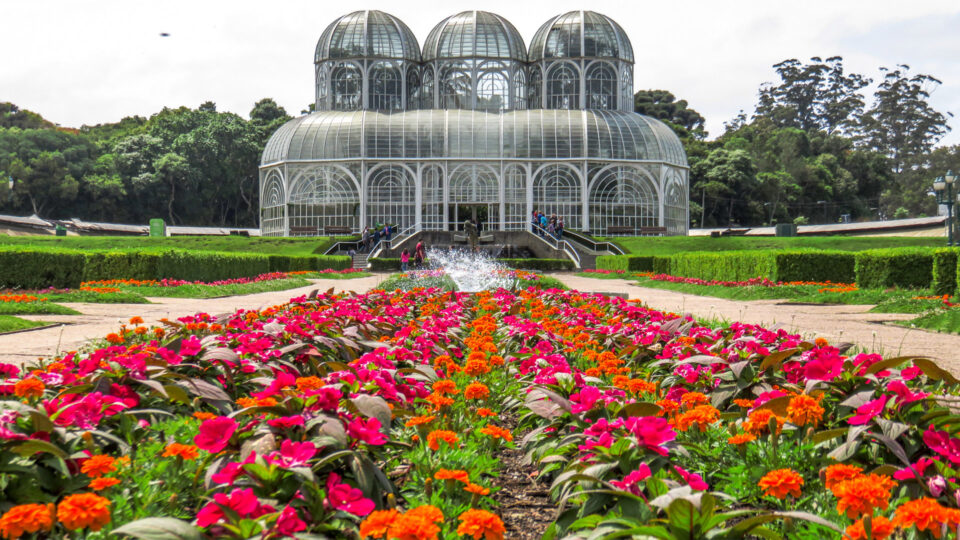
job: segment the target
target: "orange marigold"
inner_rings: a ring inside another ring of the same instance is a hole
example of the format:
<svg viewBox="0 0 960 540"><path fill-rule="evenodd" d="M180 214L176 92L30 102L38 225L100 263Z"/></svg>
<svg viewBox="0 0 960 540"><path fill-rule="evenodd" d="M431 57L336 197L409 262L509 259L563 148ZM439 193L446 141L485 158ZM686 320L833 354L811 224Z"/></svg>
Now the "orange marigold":
<svg viewBox="0 0 960 540"><path fill-rule="evenodd" d="M779 434L785 421L784 417L779 417L771 409L759 409L750 413L747 420L743 423L743 427L746 432L758 437L763 435L769 432L770 419L775 419L777 428L776 432Z"/></svg>
<svg viewBox="0 0 960 540"><path fill-rule="evenodd" d="M483 538L486 540L503 540L505 531L503 521L496 515L488 511L476 509L470 509L461 514L458 518L461 523L458 527L456 533L462 536L469 536L476 540Z"/></svg>
<svg viewBox="0 0 960 540"><path fill-rule="evenodd" d="M50 531L53 524L53 505L33 504L26 504L13 507L0 517L0 536L10 539L18 538L26 533L34 533L42 531Z"/></svg>
<svg viewBox="0 0 960 540"><path fill-rule="evenodd" d="M841 482L835 485L832 491L838 499L837 511L852 519L873 514L875 508L887 509L891 492L897 482L888 476L872 474L861 476Z"/></svg>
<svg viewBox="0 0 960 540"><path fill-rule="evenodd" d="M904 529L914 526L920 531L929 530L935 538L940 538L945 508L934 499L924 497L924 498L908 501L897 508L893 522L896 527Z"/></svg>
<svg viewBox="0 0 960 540"><path fill-rule="evenodd" d="M444 517L440 509L431 505L421 505L421 506L411 509L406 512L406 515L421 517L433 523L441 523L444 521Z"/></svg>
<svg viewBox="0 0 960 540"><path fill-rule="evenodd" d="M446 397L442 394L434 392L428 395L425 399L434 406L434 408L438 410L444 407L450 406L454 403L454 399Z"/></svg>
<svg viewBox="0 0 960 540"><path fill-rule="evenodd" d="M295 383L298 391L302 393L311 390L316 390L325 386L324 381L318 377L314 376L310 376L306 377L302 377L296 378Z"/></svg>
<svg viewBox="0 0 960 540"><path fill-rule="evenodd" d="M469 400L472 399L485 399L489 397L490 393L489 389L485 384L477 382L469 383L464 391L464 398Z"/></svg>
<svg viewBox="0 0 960 540"><path fill-rule="evenodd" d="M144 324L144 320L142 317L138 316L133 317L129 319L129 324L134 325Z"/></svg>
<svg viewBox="0 0 960 540"><path fill-rule="evenodd" d="M738 434L728 438L728 443L732 445L742 445L756 440L756 437L750 434L744 433L742 434Z"/></svg>
<svg viewBox="0 0 960 540"><path fill-rule="evenodd" d="M494 366L498 366L502 365L506 362L505 361L503 357L499 355L492 355L489 359L489 361L490 365Z"/></svg>
<svg viewBox="0 0 960 540"><path fill-rule="evenodd" d="M754 400L748 399L734 399L734 403L738 406L745 409L751 409L754 405Z"/></svg>
<svg viewBox="0 0 960 540"><path fill-rule="evenodd" d="M494 425L490 425L480 429L481 433L488 435L496 439L500 438L508 442L513 442L513 437L509 430Z"/></svg>
<svg viewBox="0 0 960 540"><path fill-rule="evenodd" d="M42 396L45 389L44 383L38 379L34 378L29 378L17 382L14 386L14 394L20 398L38 398Z"/></svg>
<svg viewBox="0 0 960 540"><path fill-rule="evenodd" d="M121 480L117 478L107 477L99 477L91 480L89 484L89 488L95 491L100 491L119 484L121 483Z"/></svg>
<svg viewBox="0 0 960 540"><path fill-rule="evenodd" d="M464 487L464 490L470 493L482 496L486 496L490 493L490 489L477 484L469 483Z"/></svg>
<svg viewBox="0 0 960 540"><path fill-rule="evenodd" d="M681 396L680 404L684 406L689 407L703 404L707 404L710 402L708 397L704 394L699 392L687 392Z"/></svg>
<svg viewBox="0 0 960 540"><path fill-rule="evenodd" d="M455 382L449 379L443 379L437 381L433 383L432 388L434 392L440 395L451 394L455 394L459 393Z"/></svg>
<svg viewBox="0 0 960 540"><path fill-rule="evenodd" d="M57 508L57 520L69 530L75 530L88 527L93 531L98 531L105 525L110 522L110 501L103 497L92 493L84 493L66 496Z"/></svg>
<svg viewBox="0 0 960 540"><path fill-rule="evenodd" d="M661 415L665 416L669 416L677 412L680 408L680 404L675 401L667 399L663 399L656 402L656 403L661 409Z"/></svg>
<svg viewBox="0 0 960 540"><path fill-rule="evenodd" d="M454 470L440 469L435 473L434 478L438 480L455 480L464 483L469 483L469 472L462 470Z"/></svg>
<svg viewBox="0 0 960 540"><path fill-rule="evenodd" d="M460 440L454 432L446 430L436 430L429 433L427 437L427 442L428 446L431 450L438 451L440 447L440 441L446 442L450 448L454 448Z"/></svg>
<svg viewBox="0 0 960 540"><path fill-rule="evenodd" d="M860 476L863 470L862 468L854 465L850 465L842 463L839 463L828 466L825 470L825 484L827 489L832 491L837 484Z"/></svg>
<svg viewBox="0 0 960 540"><path fill-rule="evenodd" d="M429 416L418 416L410 418L405 424L406 427L413 427L429 423L436 419L436 416L431 415Z"/></svg>
<svg viewBox="0 0 960 540"><path fill-rule="evenodd" d="M185 460L195 460L198 456L198 448L194 445L187 445L174 442L166 447L162 457L179 457Z"/></svg>
<svg viewBox="0 0 960 540"><path fill-rule="evenodd" d="M818 400L806 394L799 394L790 400L787 408L788 420L793 424L799 426L810 424L815 427L822 419L824 412L824 408L820 405Z"/></svg>
<svg viewBox="0 0 960 540"><path fill-rule="evenodd" d="M476 377L490 372L491 369L488 363L484 360L469 360L464 366L463 371L468 375Z"/></svg>
<svg viewBox="0 0 960 540"><path fill-rule="evenodd" d="M373 511L360 525L359 533L362 538L385 538L389 529L400 515L396 509Z"/></svg>
<svg viewBox="0 0 960 540"><path fill-rule="evenodd" d="M105 338L109 343L114 344L119 344L125 341L123 337L116 333L109 333Z"/></svg>
<svg viewBox="0 0 960 540"><path fill-rule="evenodd" d="M115 464L116 460L112 457L107 455L94 455L84 461L81 467L81 472L92 478L96 478L117 470Z"/></svg>
<svg viewBox="0 0 960 540"><path fill-rule="evenodd" d="M701 432L705 431L708 425L718 421L720 417L720 412L715 408L710 405L698 405L692 409L681 414L676 421L676 428L681 431L687 431L690 427L697 426Z"/></svg>
<svg viewBox="0 0 960 540"><path fill-rule="evenodd" d="M443 521L443 516L439 509L429 505L425 505L413 509L396 517L387 533L387 538L394 540L436 540L441 528L436 524Z"/></svg>
<svg viewBox="0 0 960 540"><path fill-rule="evenodd" d="M216 417L218 415L208 412L198 411L193 413L193 417L200 420L208 420Z"/></svg>
<svg viewBox="0 0 960 540"><path fill-rule="evenodd" d="M871 533L870 538L873 540L884 540L892 534L894 529L894 523L881 515L871 517ZM868 538L866 534L863 519L861 519L846 528L845 532L849 536L851 540L865 540Z"/></svg>
<svg viewBox="0 0 960 540"><path fill-rule="evenodd" d="M764 490L765 495L773 496L779 499L783 499L787 494L791 494L795 497L801 497L801 488L804 484L804 478L798 473L789 468L773 470L763 476L757 485Z"/></svg>
<svg viewBox="0 0 960 540"><path fill-rule="evenodd" d="M496 417L497 415L495 412L488 408L479 408L477 411L477 415L484 418L489 417Z"/></svg>

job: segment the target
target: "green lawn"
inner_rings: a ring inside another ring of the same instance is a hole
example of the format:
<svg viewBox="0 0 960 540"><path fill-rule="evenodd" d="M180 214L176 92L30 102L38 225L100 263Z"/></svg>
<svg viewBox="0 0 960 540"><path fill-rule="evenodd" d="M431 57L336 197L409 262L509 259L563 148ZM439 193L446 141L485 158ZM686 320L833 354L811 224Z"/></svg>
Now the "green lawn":
<svg viewBox="0 0 960 540"><path fill-rule="evenodd" d="M945 238L929 237L849 237L843 236L821 237L724 237L718 238L673 236L675 237L628 237L598 238L616 243L633 255L671 255L679 252L696 251L715 251L812 248L851 251L858 251L868 249L918 246L931 247L944 247L946 242Z"/></svg>
<svg viewBox="0 0 960 540"><path fill-rule="evenodd" d="M22 302L18 303L10 302L0 302L0 314L6 315L29 314L47 314L70 315L77 315L79 312L70 308L48 301L44 302L30 302L26 303Z"/></svg>
<svg viewBox="0 0 960 540"><path fill-rule="evenodd" d="M172 287L154 287L148 286L134 287L120 286L121 290L133 292L146 297L207 298L242 295L291 289L311 285L307 279L297 277L293 278L281 279L242 284L220 285L184 285Z"/></svg>
<svg viewBox="0 0 960 540"><path fill-rule="evenodd" d="M75 290L71 290L68 292L63 293L43 294L49 301L58 302L93 303L120 304L147 304L151 302L141 295L132 291L125 291L106 293L99 293L91 291Z"/></svg>
<svg viewBox="0 0 960 540"><path fill-rule="evenodd" d="M6 245L56 247L75 249L137 249L150 250L175 249L210 251L237 252L246 252L300 256L322 254L331 244L330 237L298 238L283 238L265 237L253 238L234 236L167 237L163 238L123 236L88 236L66 237L44 236L8 236L0 235L0 246ZM338 236L337 240L347 238Z"/></svg>
<svg viewBox="0 0 960 540"><path fill-rule="evenodd" d="M31 321L8 315L0 315L0 333L22 330L46 325L50 323L39 321Z"/></svg>
<svg viewBox="0 0 960 540"><path fill-rule="evenodd" d="M904 321L897 323L903 326L920 328L939 332L956 334L960 333L960 309L946 309L927 313L909 321Z"/></svg>
<svg viewBox="0 0 960 540"><path fill-rule="evenodd" d="M342 274L336 273L325 273L313 272L315 273L303 274L298 274L297 277L302 277L312 279L339 280L344 280L369 277L374 274L367 272L354 272Z"/></svg>

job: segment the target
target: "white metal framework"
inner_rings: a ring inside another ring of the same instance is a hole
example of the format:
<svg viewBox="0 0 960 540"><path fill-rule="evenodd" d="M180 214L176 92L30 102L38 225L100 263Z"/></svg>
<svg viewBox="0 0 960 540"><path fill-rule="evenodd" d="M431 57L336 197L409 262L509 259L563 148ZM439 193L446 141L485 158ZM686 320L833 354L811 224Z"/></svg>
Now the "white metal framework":
<svg viewBox="0 0 960 540"><path fill-rule="evenodd" d="M495 14L471 10L446 18L431 31L421 51L414 35L399 19L379 11L360 11L339 18L323 32L316 49L316 112L293 119L275 132L262 153L260 181L261 231L267 236L318 235L329 229L359 231L365 226L388 223L403 228L415 225L428 230L448 230L467 217L482 215L488 228L523 228L534 210L563 217L566 227L601 235L630 234L646 227L664 227L668 234L686 234L688 225L688 166L681 142L665 123L632 112L633 50L623 29L608 17L589 11L574 11L552 18L538 30L528 51L514 26Z"/></svg>

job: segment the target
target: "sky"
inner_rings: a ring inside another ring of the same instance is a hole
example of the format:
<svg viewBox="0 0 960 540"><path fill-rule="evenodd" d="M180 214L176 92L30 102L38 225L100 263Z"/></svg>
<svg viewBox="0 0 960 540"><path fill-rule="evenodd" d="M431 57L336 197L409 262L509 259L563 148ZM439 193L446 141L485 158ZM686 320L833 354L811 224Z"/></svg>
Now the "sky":
<svg viewBox="0 0 960 540"><path fill-rule="evenodd" d="M675 0L671 2L534 0L472 2L452 0L442 3L425 0L349 2L285 0L163 0L5 0L0 38L0 99L39 113L51 121L69 127L119 121L124 116L149 116L165 106L194 106L213 100L221 111L231 111L247 117L255 101L269 96L296 116L314 99L313 55L317 39L328 24L341 15L359 9L380 9L403 19L422 43L431 28L447 16L467 9L485 9L510 19L528 43L541 23L556 14L575 9L590 9L611 16L628 32L635 52L635 89L666 89L704 115L711 138L723 133L723 124L742 110L752 113L760 83L776 80L772 65L788 58L844 56L846 69L879 79L878 67L908 64L914 72L931 74L941 80L930 101L939 111L955 113L954 130L939 144L960 144L960 3L956 0L829 0L787 1L777 0Z"/></svg>

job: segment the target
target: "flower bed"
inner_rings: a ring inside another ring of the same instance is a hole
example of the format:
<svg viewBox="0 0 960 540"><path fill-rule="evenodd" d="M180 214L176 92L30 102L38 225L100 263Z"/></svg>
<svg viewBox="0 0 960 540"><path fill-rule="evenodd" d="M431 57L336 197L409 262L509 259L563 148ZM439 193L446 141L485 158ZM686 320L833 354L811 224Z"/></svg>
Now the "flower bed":
<svg viewBox="0 0 960 540"><path fill-rule="evenodd" d="M0 303L17 303L24 304L29 303L46 302L48 298L25 294L8 294L0 293Z"/></svg>
<svg viewBox="0 0 960 540"><path fill-rule="evenodd" d="M71 530L118 532L138 537L217 538L275 538L297 534L336 538L526 538L529 533L496 516L501 449L517 446L538 469L535 477L559 507L547 534L554 538L751 536L805 538L849 536L882 539L895 529L939 536L960 526L957 417L944 404L959 382L929 359L847 354L823 340L808 342L786 332L737 323L716 329L614 297L535 289L470 294L421 289L353 295L317 294L258 311L243 310L218 319L202 313L153 330L134 318L115 344L83 355L73 353L28 367L0 366L0 463L8 464L0 474L0 533L13 538L38 531L62 538Z"/></svg>

